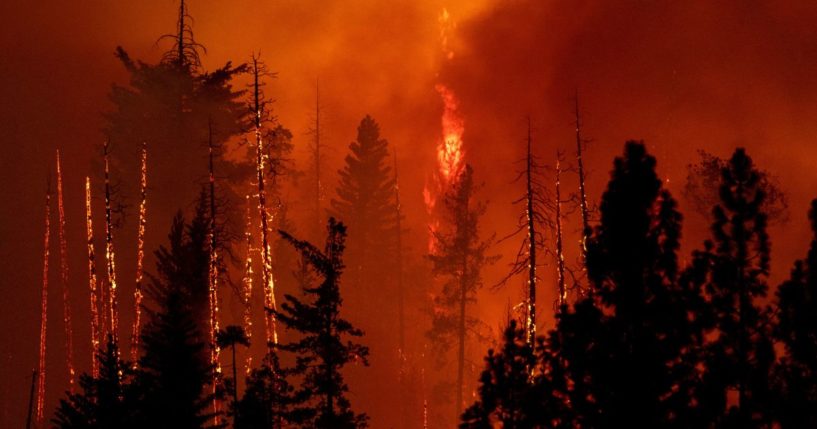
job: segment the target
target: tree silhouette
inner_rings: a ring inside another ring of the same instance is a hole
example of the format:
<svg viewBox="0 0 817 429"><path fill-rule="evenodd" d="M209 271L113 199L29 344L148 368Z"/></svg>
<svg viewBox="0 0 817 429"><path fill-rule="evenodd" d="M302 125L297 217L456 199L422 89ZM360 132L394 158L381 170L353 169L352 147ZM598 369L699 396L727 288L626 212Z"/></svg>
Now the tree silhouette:
<svg viewBox="0 0 817 429"><path fill-rule="evenodd" d="M778 418L783 428L817 427L817 200L812 200L809 218L813 234L811 244L806 258L796 262L789 279L777 289L777 325L774 330L775 338L785 346L785 354L777 365L775 370L779 384Z"/></svg>
<svg viewBox="0 0 817 429"><path fill-rule="evenodd" d="M396 228L394 192L395 180L389 164L389 152L387 140L381 138L379 124L368 115L360 121L356 140L349 145L350 153L346 156L344 168L339 171L340 181L337 190L337 199L331 200L332 210L338 219L342 219L347 223L350 235L349 244L346 258L350 267L352 278L373 297L377 297L375 286L380 286L377 280L388 274L381 262L393 252L393 236Z"/></svg>
<svg viewBox="0 0 817 429"><path fill-rule="evenodd" d="M244 394L240 401L235 406L234 414L240 415L240 425L235 423L234 427L242 429L277 429L294 426L303 422L310 414L295 408L297 400L293 386L288 383L286 377L290 371L282 371L276 353L268 353L259 368L253 369L247 380Z"/></svg>
<svg viewBox="0 0 817 429"><path fill-rule="evenodd" d="M615 159L613 171L600 206L601 219L588 243L587 270L592 289L589 297L558 321L558 354L566 363L566 373L574 383L569 397L580 427L666 427L683 426L685 399L693 379L692 368L682 357L694 341L685 308L688 300L687 292L678 286L677 251L679 247L681 217L671 196L655 173L655 159L647 153L642 143L631 141L625 144L624 155Z"/></svg>
<svg viewBox="0 0 817 429"><path fill-rule="evenodd" d="M697 252L691 276L697 279L706 294L706 312L702 319L708 334L704 343L702 387L697 401L703 405L704 419L719 426L748 428L768 426L771 417L767 405L771 403L769 387L770 368L775 358L771 340L770 316L758 301L766 296L770 257L770 245L766 231L767 217L764 207L766 195L762 174L754 165L743 149L738 149L721 171L720 184L720 203L713 209L712 240L705 243L704 251Z"/></svg>
<svg viewBox="0 0 817 429"><path fill-rule="evenodd" d="M296 393L299 403L296 411L303 420L302 427L334 429L367 427L367 418L366 414L355 414L346 395L348 389L340 370L350 362L361 362L367 366L368 348L353 341L350 337L361 337L364 333L340 316L342 300L340 294L340 277L344 267L342 258L345 247L346 227L331 217L328 222L326 244L323 251L308 242L296 239L284 231L280 231L281 236L297 250L320 277L320 285L304 288L303 292L309 300L305 301L288 294L278 311L272 310L283 325L302 334L300 340L285 344L278 344L276 348L294 353L296 357L296 364L292 371L294 375L302 377L302 383Z"/></svg>
<svg viewBox="0 0 817 429"><path fill-rule="evenodd" d="M52 421L56 427L63 429L124 429L141 427L138 423L138 406L136 393L133 382L133 374L129 365L119 360L119 352L117 344L109 339L104 350L98 351L99 361L99 376L95 378L88 374L83 374L78 381L81 392L68 394L67 398L61 400Z"/></svg>
<svg viewBox="0 0 817 429"><path fill-rule="evenodd" d="M237 406L238 402L238 384L236 360L236 345L242 345L249 348L250 343L242 327L230 324L216 334L216 342L221 349L231 348L232 354L232 368L233 376L231 381L232 387L234 416L233 427L239 427L240 413Z"/></svg>
<svg viewBox="0 0 817 429"><path fill-rule="evenodd" d="M485 204L474 201L475 186L473 178L473 169L467 164L454 186L445 196L444 205L447 227L434 232L435 252L429 256L435 276L444 278L442 292L434 298L435 311L432 317L432 325L427 334L438 355L444 359L446 353L450 350L456 350L456 393L455 406L457 419L462 412L466 342L469 333L476 324L476 320L468 314L467 308L475 299L476 292L482 284L481 271L486 265L494 262L496 258L485 255L490 242L480 240L478 225L479 218L485 212Z"/></svg>

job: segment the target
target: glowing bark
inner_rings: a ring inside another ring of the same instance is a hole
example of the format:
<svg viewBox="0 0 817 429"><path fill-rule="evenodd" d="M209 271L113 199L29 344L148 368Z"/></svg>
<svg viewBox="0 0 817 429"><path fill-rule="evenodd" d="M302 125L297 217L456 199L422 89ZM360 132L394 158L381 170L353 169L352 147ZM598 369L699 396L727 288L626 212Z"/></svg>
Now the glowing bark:
<svg viewBox="0 0 817 429"><path fill-rule="evenodd" d="M69 277L67 251L67 240L65 234L65 228L66 224L63 200L63 188L61 162L59 149L57 151L57 192L59 223L60 267L63 302L63 310L66 354L66 362L69 378L69 391L73 393L74 389L75 374L73 356L73 335L70 302Z"/></svg>
<svg viewBox="0 0 817 429"><path fill-rule="evenodd" d="M51 195L49 186L46 195L45 226L44 239L43 270L41 304L41 319L39 349L39 358L37 386L36 417L36 421L38 425L42 423L44 415L45 387L46 377L45 369L47 322L48 286L50 231L50 201Z"/></svg>
<svg viewBox="0 0 817 429"><path fill-rule="evenodd" d="M115 254L114 250L111 199L110 172L109 167L109 143L106 139L104 146L104 169L105 191L105 209L106 231L106 245L107 279L108 289L107 293L109 316L109 334L114 341L118 341L118 319L117 288L115 268Z"/></svg>
<svg viewBox="0 0 817 429"><path fill-rule="evenodd" d="M147 177L147 150L146 143L143 143L141 154L140 183L140 196L139 215L137 237L137 254L134 297L134 319L131 337L131 360L135 365L138 360L138 351L140 342L141 326L141 310L143 294L142 291L143 271L144 249L144 242L146 223Z"/></svg>
<svg viewBox="0 0 817 429"><path fill-rule="evenodd" d="M91 191L90 178L86 176L85 191L86 223L88 266L91 316L91 347L92 373L93 377L98 377L99 373L99 363L97 353L99 349L101 336L100 327L100 315L99 306L101 302L99 294L99 285L97 280L94 245L93 226L91 202Z"/></svg>
<svg viewBox="0 0 817 429"><path fill-rule="evenodd" d="M250 206L250 196L246 195L247 208L246 219L245 236L247 245L242 295L243 295L244 311L243 316L244 332L249 343L252 338L252 317L251 306L253 282L252 255L252 222ZM248 352L246 358L245 371L248 376L252 368L252 355Z"/></svg>

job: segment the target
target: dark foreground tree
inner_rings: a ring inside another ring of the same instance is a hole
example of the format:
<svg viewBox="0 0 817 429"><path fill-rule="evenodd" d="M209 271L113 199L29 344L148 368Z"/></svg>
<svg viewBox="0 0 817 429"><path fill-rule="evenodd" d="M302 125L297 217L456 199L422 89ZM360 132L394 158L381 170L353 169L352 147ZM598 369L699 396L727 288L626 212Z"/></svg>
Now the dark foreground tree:
<svg viewBox="0 0 817 429"><path fill-rule="evenodd" d="M61 400L53 420L55 426L62 429L124 429L140 427L135 420L137 413L137 405L135 392L132 382L133 374L128 365L120 361L118 347L114 341L109 341L105 349L99 352L99 378L94 378L88 374L84 374L80 377L79 384L81 392L69 394L67 398Z"/></svg>
<svg viewBox="0 0 817 429"><path fill-rule="evenodd" d="M704 420L719 427L742 428L767 427L771 422L770 405L772 401L769 383L770 371L775 358L771 337L770 313L760 302L766 297L770 258L770 245L766 230L767 216L765 209L766 190L763 184L763 175L754 165L743 149L738 149L721 171L720 184L720 203L713 209L712 240L706 242L703 251L697 252L691 274L703 288L706 295L707 311L702 313L707 333L704 344L702 389L697 399L702 408Z"/></svg>
<svg viewBox="0 0 817 429"><path fill-rule="evenodd" d="M785 346L785 354L780 360L775 371L779 389L778 418L783 428L817 427L817 199L811 202L809 217L812 230L812 241L806 258L796 262L790 278L779 287L777 293L778 321L775 331L775 338Z"/></svg>
<svg viewBox="0 0 817 429"><path fill-rule="evenodd" d="M238 429L279 429L285 427L293 427L305 420L305 413L295 408L296 400L294 388L287 381L286 377L288 373L281 370L276 354L271 353L266 356L260 367L253 369L247 380L244 394L234 410L235 415L240 416L240 421L234 427Z"/></svg>
<svg viewBox="0 0 817 429"><path fill-rule="evenodd" d="M617 158L600 206L601 219L588 243L587 272L592 287L589 296L559 318L554 344L560 348L553 351L560 359L571 382L570 403L578 426L598 428L642 427L682 427L695 365L683 357L694 341L686 311L690 293L678 286L677 252L679 245L681 217L669 192L662 189L662 183L655 173L655 159L647 153L642 143L630 141L625 146L624 155Z"/></svg>
<svg viewBox="0 0 817 429"><path fill-rule="evenodd" d="M296 239L284 231L280 231L281 236L299 252L320 278L318 286L304 288L305 300L287 294L278 312L269 308L284 326L299 333L301 339L290 343L277 345L278 349L294 353L296 358L296 365L292 371L293 375L301 378L301 383L295 394L299 402L295 412L299 414L301 427L327 429L345 429L367 427L367 415L355 413L347 396L348 388L343 379L341 370L347 364L357 362L368 365L368 348L353 341L354 337L361 337L363 333L340 315L342 301L340 293L340 279L344 266L342 258L345 247L346 227L331 217L328 222L326 243L323 251L308 242Z"/></svg>
<svg viewBox="0 0 817 429"><path fill-rule="evenodd" d="M232 366L232 377L229 381L229 390L233 397L233 427L239 427L240 413L237 407L238 401L238 382L236 360L236 348L239 344L245 347L249 347L250 343L243 328L235 325L230 325L216 333L216 343L222 349L231 348Z"/></svg>

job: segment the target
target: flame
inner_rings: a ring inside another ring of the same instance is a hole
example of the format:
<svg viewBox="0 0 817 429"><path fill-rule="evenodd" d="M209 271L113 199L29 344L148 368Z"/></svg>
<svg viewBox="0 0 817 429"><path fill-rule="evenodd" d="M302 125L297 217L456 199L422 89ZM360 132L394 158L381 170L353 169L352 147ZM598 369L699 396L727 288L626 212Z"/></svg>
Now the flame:
<svg viewBox="0 0 817 429"><path fill-rule="evenodd" d="M86 176L85 193L86 217L87 245L90 298L91 320L91 335L92 375L96 378L99 374L99 365L97 353L99 349L100 339L100 332L99 307L100 300L96 273L92 215L91 204L91 189L90 178Z"/></svg>
<svg viewBox="0 0 817 429"><path fill-rule="evenodd" d="M141 304L143 296L142 291L144 249L144 242L146 222L147 177L147 150L146 143L143 142L141 154L140 183L140 195L139 216L137 236L137 254L134 297L134 320L131 339L131 360L135 366L138 359L138 351L140 339L141 327Z"/></svg>
<svg viewBox="0 0 817 429"><path fill-rule="evenodd" d="M268 344L278 344L276 316L268 310L276 310L276 304L274 290L274 281L272 269L271 252L268 236L268 215L266 207L266 196L264 184L264 164L265 158L263 154L261 131L257 121L255 130L256 144L258 198L259 202L258 207L261 222L262 276L264 288L265 322L266 339ZM259 111L256 115L261 115Z"/></svg>
<svg viewBox="0 0 817 429"><path fill-rule="evenodd" d="M49 257L50 223L50 189L48 189L46 195L45 225L44 240L43 272L41 310L41 320L39 350L39 367L37 389L36 416L36 420L38 424L42 423L44 415L45 383L46 376L45 369L46 341L47 316Z"/></svg>
<svg viewBox="0 0 817 429"><path fill-rule="evenodd" d="M73 336L71 316L69 287L68 284L68 275L67 242L65 234L65 228L66 224L64 207L63 202L63 187L60 153L58 149L56 153L57 163L57 190L59 222L60 262L60 266L63 300L63 310L66 347L66 359L69 378L69 391L73 393L74 389L75 374L73 358L73 345L72 340Z"/></svg>
<svg viewBox="0 0 817 429"><path fill-rule="evenodd" d="M243 279L243 289L242 291L244 303L244 311L243 316L244 330L248 341L252 339L252 328L251 303L253 282L252 255L252 223L250 207L250 196L247 194L246 199L247 206L245 235L247 247L244 278ZM252 366L252 357L251 353L247 353L245 372L249 376Z"/></svg>

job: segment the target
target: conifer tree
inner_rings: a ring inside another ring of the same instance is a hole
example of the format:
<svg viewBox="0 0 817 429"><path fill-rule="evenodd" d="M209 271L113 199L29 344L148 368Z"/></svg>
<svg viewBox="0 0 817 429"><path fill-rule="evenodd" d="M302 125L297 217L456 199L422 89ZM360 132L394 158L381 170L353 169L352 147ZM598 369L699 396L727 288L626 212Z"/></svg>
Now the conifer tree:
<svg viewBox="0 0 817 429"><path fill-rule="evenodd" d="M318 286L304 288L305 300L287 294L278 311L270 309L284 326L301 334L300 340L285 344L278 344L276 348L294 353L297 359L293 374L302 378L301 384L295 395L299 402L295 411L300 417L302 427L325 429L342 429L366 427L368 416L355 413L347 396L348 389L341 372L342 368L349 363L358 362L368 365L368 348L355 342L354 338L361 337L364 333L340 316L342 301L340 293L340 279L344 266L342 258L345 247L346 227L331 217L328 222L326 244L323 251L308 242L296 239L284 231L280 231L281 236L299 252L320 277Z"/></svg>
<svg viewBox="0 0 817 429"><path fill-rule="evenodd" d="M796 262L789 279L777 289L777 324L774 330L775 338L785 346L785 352L775 370L778 382L779 396L777 417L783 428L817 427L817 200L812 200L809 218L813 234L811 244L805 259Z"/></svg>
<svg viewBox="0 0 817 429"><path fill-rule="evenodd" d="M705 291L707 311L701 321L709 334L704 344L702 388L698 397L705 420L719 426L747 428L764 427L769 424L771 416L766 410L771 400L769 388L770 368L774 360L774 351L772 346L769 313L759 301L766 297L771 245L766 231L767 217L764 208L765 193L761 174L743 149L738 149L721 171L720 186L720 203L713 209L712 240L705 243L705 249L697 254L698 263L693 266L699 271L693 274Z"/></svg>
<svg viewBox="0 0 817 429"><path fill-rule="evenodd" d="M297 398L293 386L288 383L286 376L288 372L284 372L277 360L277 353L268 353L259 368L253 369L247 380L244 394L240 401L235 405L234 413L240 417L240 424L234 425L238 429L280 429L284 427L292 427L303 422L306 413L295 408Z"/></svg>
<svg viewBox="0 0 817 429"><path fill-rule="evenodd" d="M209 386L213 381L213 369L209 363L207 347L207 272L208 256L206 245L207 221L203 219L196 220L185 230L184 219L178 214L171 229L169 248L161 247L156 253L158 275L152 277L147 293L154 306L146 308L149 322L142 334L143 353L140 359L138 377L141 392L140 411L143 427L203 428L215 417L208 411L213 399Z"/></svg>
<svg viewBox="0 0 817 429"><path fill-rule="evenodd" d="M80 392L68 394L67 398L61 400L53 420L55 427L62 429L124 429L141 427L137 424L138 408L133 381L133 375L129 365L119 360L119 351L117 345L114 341L108 341L106 348L98 352L100 366L99 371L99 376L95 378L88 374L83 374L79 381Z"/></svg>
<svg viewBox="0 0 817 429"><path fill-rule="evenodd" d="M466 343L472 328L476 325L476 321L468 312L469 305L475 301L476 292L482 286L481 271L487 265L494 262L496 258L486 255L490 242L480 240L478 220L485 211L485 204L475 201L475 187L472 168L467 164L455 185L445 196L444 209L447 219L445 228L434 232L435 247L436 251L429 257L433 265L433 273L444 281L441 293L434 298L436 310L433 315L431 328L427 334L431 340L438 355L445 363L448 350L455 350L456 383L454 387L456 416L460 416L463 403L464 375L466 360Z"/></svg>
<svg viewBox="0 0 817 429"><path fill-rule="evenodd" d="M393 252L393 236L396 229L394 191L394 177L389 164L389 152L387 140L381 138L379 124L368 115L360 121L356 140L349 145L350 153L346 156L344 168L339 171L340 181L337 190L337 198L330 201L336 217L347 224L350 236L347 257L353 279L366 290L371 291L378 279L388 272L382 270L384 258Z"/></svg>
<svg viewBox="0 0 817 429"><path fill-rule="evenodd" d="M685 306L689 294L678 286L677 252L679 244L681 218L674 201L655 173L655 159L647 153L642 143L630 141L625 146L624 155L616 159L600 208L601 220L588 243L587 270L592 289L590 295L559 319L557 336L560 349L554 352L565 362L566 372L572 383L570 401L579 426L600 428L637 427L681 427L683 397L691 380L690 369L681 358L695 338L690 334Z"/></svg>

